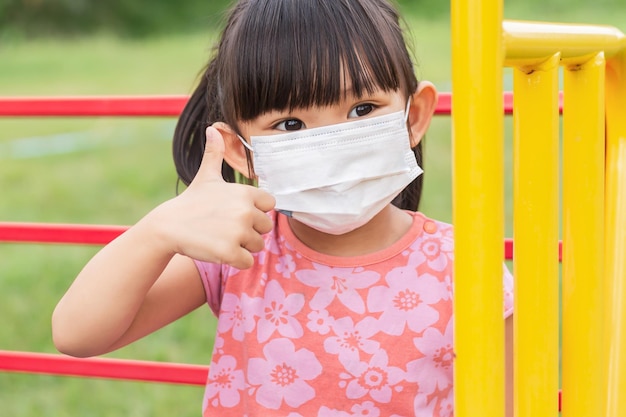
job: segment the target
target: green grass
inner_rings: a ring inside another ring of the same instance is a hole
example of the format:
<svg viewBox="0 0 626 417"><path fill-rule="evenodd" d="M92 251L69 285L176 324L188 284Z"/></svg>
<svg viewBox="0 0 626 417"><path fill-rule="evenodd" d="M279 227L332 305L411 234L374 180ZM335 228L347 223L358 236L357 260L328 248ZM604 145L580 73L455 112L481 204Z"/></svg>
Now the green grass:
<svg viewBox="0 0 626 417"><path fill-rule="evenodd" d="M156 205L175 195L176 178L170 154L170 140L174 126L174 119L56 118L0 118L0 221L69 222L131 224ZM187 35L143 41L121 41L111 37L98 37L63 41L45 40L0 45L0 95L188 94L206 58L212 36ZM0 400L2 415L25 417L44 415L57 416L192 416L200 414L202 388L128 382L0 373ZM0 349L55 352L50 336L50 315L56 303L82 266L99 248L67 245L0 244ZM209 363L215 322L208 308L203 308L168 327L109 356L115 357L205 364ZM426 139L425 190L422 209L430 216L446 221L451 221L451 198L450 175L451 135L449 117L439 117L434 120ZM443 92L450 90L449 41L448 19L426 20L411 18L410 22L419 63L419 78L431 79ZM596 11L591 20L619 25L620 14ZM60 136L74 144L74 152L54 154L54 140ZM41 156L28 156L16 139L46 137L44 141L32 141L27 147L27 153L42 152ZM517 16L508 10L506 17L530 18L534 15L523 9ZM574 10L571 19L553 19L575 21L588 15ZM508 137L506 160L511 160L510 141ZM510 181L506 192L510 199Z"/></svg>

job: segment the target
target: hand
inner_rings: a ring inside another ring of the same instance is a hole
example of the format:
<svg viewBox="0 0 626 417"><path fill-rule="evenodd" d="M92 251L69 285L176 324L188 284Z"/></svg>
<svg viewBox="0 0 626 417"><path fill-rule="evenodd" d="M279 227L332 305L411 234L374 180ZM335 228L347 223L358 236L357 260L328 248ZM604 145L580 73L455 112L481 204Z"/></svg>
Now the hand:
<svg viewBox="0 0 626 417"><path fill-rule="evenodd" d="M218 130L210 126L206 131L207 138L202 162L193 181L182 194L158 207L150 216L150 223L165 233L169 247L173 247L173 252L203 261L228 264L240 269L250 268L253 264L253 253L261 251L264 246L262 235L272 230L272 222L265 212L274 208L275 200L270 194L253 186L228 183L223 180L221 170L224 152L224 141Z"/></svg>

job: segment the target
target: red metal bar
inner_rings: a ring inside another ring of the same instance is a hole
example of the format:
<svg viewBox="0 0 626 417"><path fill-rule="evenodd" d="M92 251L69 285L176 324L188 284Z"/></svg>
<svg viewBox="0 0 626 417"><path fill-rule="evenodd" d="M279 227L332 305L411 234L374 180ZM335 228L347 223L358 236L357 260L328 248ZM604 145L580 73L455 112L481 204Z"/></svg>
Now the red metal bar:
<svg viewBox="0 0 626 417"><path fill-rule="evenodd" d="M102 97L94 96L78 97L0 97L0 116L14 117L19 116L34 117L43 116L48 117L103 116L129 116L133 117L144 116L178 116L181 112L188 99L188 96L107 96ZM441 93L435 114L444 115L449 115L451 108L451 93ZM505 103L513 101L505 97ZM509 111L513 110L511 105Z"/></svg>
<svg viewBox="0 0 626 417"><path fill-rule="evenodd" d="M0 242L48 243L81 244L103 245L108 243L128 229L128 226L93 225L77 224L24 223L12 222L0 222ZM513 259L513 239L505 239L504 244L504 249L505 259L509 260ZM559 262L562 258L562 245L559 241Z"/></svg>
<svg viewBox="0 0 626 417"><path fill-rule="evenodd" d="M513 240L509 238L505 239L504 247L505 251L505 259L508 260L512 260L513 258Z"/></svg>
<svg viewBox="0 0 626 417"><path fill-rule="evenodd" d="M208 366L172 363L100 358L90 358L82 359L61 355L26 352L6 351L0 350L0 371L53 375L88 377L178 384L197 385L201 386L205 385L208 372Z"/></svg>
<svg viewBox="0 0 626 417"><path fill-rule="evenodd" d="M440 93L438 98L438 102L435 111L435 115L451 115L452 98L451 93Z"/></svg>
<svg viewBox="0 0 626 417"><path fill-rule="evenodd" d="M144 116L179 116L189 96L178 95L180 96L111 96L97 97L93 96L71 97L0 97L0 116L56 116Z"/></svg>
<svg viewBox="0 0 626 417"><path fill-rule="evenodd" d="M507 238L504 243L505 256L504 256L506 260L512 260L513 258L513 248L514 246L513 239ZM559 241L558 252L558 259L560 263L562 260L562 243L563 242Z"/></svg>
<svg viewBox="0 0 626 417"><path fill-rule="evenodd" d="M125 231L129 227L125 226L91 225L71 224L31 223L0 222L0 242L55 243L87 244L98 245L107 244Z"/></svg>
<svg viewBox="0 0 626 417"><path fill-rule="evenodd" d="M0 97L0 116L11 117L21 116L30 117L55 117L62 116L66 117L85 116L128 116L132 117L149 116L159 116L163 117L178 116L181 112L189 97L180 94L173 96L92 96L70 97ZM450 92L441 92L439 96L438 104L435 111L435 115L450 115L452 97ZM513 93L505 92L503 96L505 114L510 115L513 110ZM560 99L560 111L562 111L562 93Z"/></svg>
<svg viewBox="0 0 626 417"><path fill-rule="evenodd" d="M0 371L50 375L115 379L162 383L204 386L209 368L208 366L143 361L96 358L78 359L62 355L25 352L0 351ZM558 397L558 410L561 411L561 402L562 394L559 390Z"/></svg>

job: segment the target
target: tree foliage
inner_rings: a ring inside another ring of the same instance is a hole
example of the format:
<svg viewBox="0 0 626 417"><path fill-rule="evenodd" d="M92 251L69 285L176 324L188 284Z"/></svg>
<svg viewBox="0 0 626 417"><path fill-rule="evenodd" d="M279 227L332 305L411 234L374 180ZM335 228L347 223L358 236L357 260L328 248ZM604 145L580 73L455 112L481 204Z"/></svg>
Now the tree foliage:
<svg viewBox="0 0 626 417"><path fill-rule="evenodd" d="M207 26L214 25L221 21L224 12L233 0L74 0L0 0L0 32L12 32L24 37L59 35L64 36L86 34L98 32L108 32L127 37L135 37L176 32L206 30ZM505 0L506 5L523 4L527 7L541 10L547 7L557 8L588 7L618 7L623 0ZM449 12L450 2L446 0L395 0L405 12L418 16L437 16Z"/></svg>
<svg viewBox="0 0 626 417"><path fill-rule="evenodd" d="M187 0L181 1L161 0L0 0L0 28L5 31L9 30L27 37L53 35L74 35L101 32L111 32L122 36L137 37L161 33L192 31L198 30L219 21L222 11L229 5L229 0Z"/></svg>

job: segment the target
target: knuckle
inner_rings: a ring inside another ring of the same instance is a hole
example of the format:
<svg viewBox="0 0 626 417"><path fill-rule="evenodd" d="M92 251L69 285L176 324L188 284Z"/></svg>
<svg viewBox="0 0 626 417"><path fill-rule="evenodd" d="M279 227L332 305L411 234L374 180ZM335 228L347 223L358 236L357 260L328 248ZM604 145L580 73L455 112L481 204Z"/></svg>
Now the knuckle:
<svg viewBox="0 0 626 417"><path fill-rule="evenodd" d="M240 214L240 218L245 226L246 228L252 225L254 221L255 214L255 210L254 207L252 207L246 206L248 207L243 207L241 212Z"/></svg>

